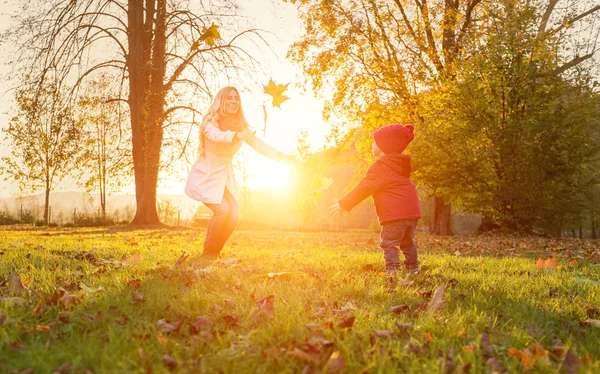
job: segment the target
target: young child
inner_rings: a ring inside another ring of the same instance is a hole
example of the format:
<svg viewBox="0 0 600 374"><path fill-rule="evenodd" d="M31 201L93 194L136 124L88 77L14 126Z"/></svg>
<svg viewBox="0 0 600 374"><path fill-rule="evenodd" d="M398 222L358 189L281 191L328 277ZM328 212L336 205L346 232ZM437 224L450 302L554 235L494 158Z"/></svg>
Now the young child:
<svg viewBox="0 0 600 374"><path fill-rule="evenodd" d="M372 133L374 140L372 147L373 153L378 158L369 168L366 174L360 181L357 186L335 204L329 207L330 216L336 217L343 211L349 211L368 196L373 195L377 216L382 227L380 235L380 245L384 253L386 271L391 274L400 269L399 248L405 256L404 267L409 273L418 274L419 266L416 246L414 240L414 233L417 227L418 220L421 216L419 202L416 189L410 177L412 171L411 162L411 156L401 154L414 138L414 126L410 124L405 126L398 124L392 124L383 127Z"/></svg>

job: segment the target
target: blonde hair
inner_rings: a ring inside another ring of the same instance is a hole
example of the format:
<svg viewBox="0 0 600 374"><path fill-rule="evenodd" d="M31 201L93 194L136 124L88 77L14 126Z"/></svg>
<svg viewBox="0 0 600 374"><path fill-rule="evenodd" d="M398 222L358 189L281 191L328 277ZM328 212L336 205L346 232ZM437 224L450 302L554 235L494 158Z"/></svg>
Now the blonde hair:
<svg viewBox="0 0 600 374"><path fill-rule="evenodd" d="M226 98L232 90L239 94L238 89L232 86L225 86L218 91L211 106L206 114L203 116L200 128L198 154L201 155L204 148L204 130L209 122L213 123L213 125L218 126L218 120L227 115L225 107ZM242 122L244 128L248 128L248 123L245 117L240 98L240 106L238 111L235 116Z"/></svg>

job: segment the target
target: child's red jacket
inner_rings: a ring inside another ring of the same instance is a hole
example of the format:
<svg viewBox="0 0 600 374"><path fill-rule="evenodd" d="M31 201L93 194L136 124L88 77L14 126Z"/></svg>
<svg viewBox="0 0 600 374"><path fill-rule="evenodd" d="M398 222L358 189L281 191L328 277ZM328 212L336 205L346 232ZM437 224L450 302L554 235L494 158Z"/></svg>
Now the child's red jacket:
<svg viewBox="0 0 600 374"><path fill-rule="evenodd" d="M357 186L338 202L344 210L349 211L368 196L373 195L375 207L381 225L394 221L405 219L417 219L421 218L420 206L415 185L409 178L412 171L411 162L411 156L400 154L385 154L370 166L366 174L360 181Z"/></svg>

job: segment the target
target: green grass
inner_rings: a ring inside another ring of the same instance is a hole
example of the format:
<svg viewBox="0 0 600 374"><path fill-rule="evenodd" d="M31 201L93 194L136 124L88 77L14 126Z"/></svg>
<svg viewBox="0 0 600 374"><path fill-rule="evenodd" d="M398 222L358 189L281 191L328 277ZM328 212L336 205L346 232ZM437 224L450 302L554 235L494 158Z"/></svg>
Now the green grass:
<svg viewBox="0 0 600 374"><path fill-rule="evenodd" d="M407 282L385 276L376 233L235 232L223 255L225 259L199 271L185 266L173 266L183 251L193 256L199 254L204 233L199 231L113 231L71 230L0 230L0 319L0 372L18 372L27 368L36 373L48 373L62 367L63 372L130 373L162 372L295 373L305 370L382 373L403 372L431 373L470 370L476 374L490 370L492 356L507 372L558 372L569 349L579 360L578 372L600 372L600 328L582 321L600 319L600 266L593 263L600 254L599 241L487 238L432 238L421 234L418 247L423 272ZM444 283L446 304L436 312L425 309L435 290ZM562 269L537 269L536 259L557 256ZM76 297L76 302L66 305L49 296L60 288ZM183 322L179 329L168 333L157 321ZM31 294L15 285L9 273L21 278ZM256 301L272 294L273 311L266 301L260 309ZM390 313L390 307L406 304L404 312ZM327 362L333 352L339 352L340 361ZM340 322L353 318L352 327L340 327ZM135 291L144 297L142 302L131 299ZM481 343L482 336L490 339L492 349ZM387 336L377 336L374 330L388 330ZM545 347L535 359L534 347ZM195 323L200 315L208 324Z"/></svg>

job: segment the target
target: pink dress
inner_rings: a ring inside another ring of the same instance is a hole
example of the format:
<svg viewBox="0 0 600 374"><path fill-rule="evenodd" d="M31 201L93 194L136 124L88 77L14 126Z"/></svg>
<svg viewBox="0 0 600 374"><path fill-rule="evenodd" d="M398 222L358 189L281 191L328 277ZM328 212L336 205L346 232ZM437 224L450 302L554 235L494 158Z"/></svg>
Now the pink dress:
<svg viewBox="0 0 600 374"><path fill-rule="evenodd" d="M204 140L204 147L202 153L192 166L185 188L185 195L199 202L211 204L221 204L226 187L237 200L239 200L237 187L232 160L236 152L240 149L242 141L233 143L234 131L223 131L210 122L208 122L203 132ZM275 159L279 151L265 143L254 135L247 143L255 150L268 158Z"/></svg>

